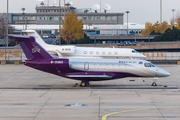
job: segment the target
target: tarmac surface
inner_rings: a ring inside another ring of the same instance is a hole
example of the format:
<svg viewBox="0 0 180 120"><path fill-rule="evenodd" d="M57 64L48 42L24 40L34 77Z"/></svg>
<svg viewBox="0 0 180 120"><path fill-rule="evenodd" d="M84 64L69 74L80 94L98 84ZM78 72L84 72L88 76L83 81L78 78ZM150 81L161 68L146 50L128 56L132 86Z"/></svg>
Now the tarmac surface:
<svg viewBox="0 0 180 120"><path fill-rule="evenodd" d="M84 88L78 86L74 87L73 84L75 83L79 83L81 82L63 78L39 71L33 69L22 65L17 66L13 65L0 65L0 120L73 120L141 120L180 120L180 66L176 65L158 65L159 67L164 69L171 73L171 76L166 78L162 78L157 81L158 86L154 87L151 86L153 80L148 78L141 79L137 78L127 78L116 80L109 81L91 82L89 86Z"/></svg>

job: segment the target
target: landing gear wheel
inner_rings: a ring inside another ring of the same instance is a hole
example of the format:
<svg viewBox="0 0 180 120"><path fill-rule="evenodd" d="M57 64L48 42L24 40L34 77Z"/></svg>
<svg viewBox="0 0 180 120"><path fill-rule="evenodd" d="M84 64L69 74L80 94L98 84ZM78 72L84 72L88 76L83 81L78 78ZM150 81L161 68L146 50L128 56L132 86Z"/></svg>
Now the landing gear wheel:
<svg viewBox="0 0 180 120"><path fill-rule="evenodd" d="M82 87L86 87L86 84L83 82L81 82L80 86Z"/></svg>
<svg viewBox="0 0 180 120"><path fill-rule="evenodd" d="M154 81L151 86L157 86L157 85Z"/></svg>

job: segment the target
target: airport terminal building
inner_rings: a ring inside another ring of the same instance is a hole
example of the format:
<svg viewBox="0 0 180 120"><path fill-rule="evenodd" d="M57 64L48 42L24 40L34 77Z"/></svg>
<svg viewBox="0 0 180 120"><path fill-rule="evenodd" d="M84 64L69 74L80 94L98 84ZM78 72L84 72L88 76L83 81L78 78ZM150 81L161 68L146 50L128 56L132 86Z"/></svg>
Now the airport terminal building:
<svg viewBox="0 0 180 120"><path fill-rule="evenodd" d="M70 7L61 7L59 10L59 6L40 6L38 5L34 8L36 9L36 13L10 13L9 16L9 23L10 23L17 29L33 29L37 30L40 34L54 33L54 34L58 33L59 29L59 15L61 20L63 20L66 13L71 11ZM74 12L78 15L78 19L82 19L83 21L84 26L84 30L90 34L126 34L127 32L127 26L124 22L124 12L114 13L106 12L108 13L102 12L101 13L90 11L92 12L86 12L87 9L75 9ZM138 34L142 32L140 31L145 28L141 24L140 26L133 23L134 24L129 24L129 33L134 33ZM0 13L0 16L5 18L6 17L6 13ZM59 12L60 9L60 14Z"/></svg>

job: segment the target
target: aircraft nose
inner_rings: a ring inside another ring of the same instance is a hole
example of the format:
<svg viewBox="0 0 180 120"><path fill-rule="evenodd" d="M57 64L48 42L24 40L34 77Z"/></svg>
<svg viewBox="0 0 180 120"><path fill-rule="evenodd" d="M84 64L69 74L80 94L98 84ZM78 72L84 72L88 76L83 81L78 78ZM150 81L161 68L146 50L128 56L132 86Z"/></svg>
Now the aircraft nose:
<svg viewBox="0 0 180 120"><path fill-rule="evenodd" d="M147 58L144 54L143 56L142 54L143 58Z"/></svg>
<svg viewBox="0 0 180 120"><path fill-rule="evenodd" d="M170 73L164 70L159 68L157 74L158 77L166 77L170 76Z"/></svg>
<svg viewBox="0 0 180 120"><path fill-rule="evenodd" d="M141 57L145 59L146 58L147 58L145 55L141 54Z"/></svg>

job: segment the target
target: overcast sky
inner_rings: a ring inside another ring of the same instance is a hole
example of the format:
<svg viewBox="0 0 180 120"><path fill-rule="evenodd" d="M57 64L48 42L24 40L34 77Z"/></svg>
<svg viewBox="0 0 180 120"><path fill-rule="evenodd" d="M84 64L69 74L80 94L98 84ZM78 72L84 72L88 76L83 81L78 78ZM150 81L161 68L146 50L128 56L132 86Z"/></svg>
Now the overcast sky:
<svg viewBox="0 0 180 120"><path fill-rule="evenodd" d="M101 0L102 6L106 3L110 5L111 5L111 10L107 12L118 12L123 13L127 10L131 11L130 12L129 17L129 22L136 23L144 24L146 22L151 22L153 23L157 21L160 21L160 0ZM30 13L35 13L35 6L40 3L38 3L37 0L9 0L9 12L12 13L22 13L21 8L25 6L26 10L25 12ZM180 0L162 0L163 2L163 21L171 22L170 21L170 19L174 18L173 17L172 9L176 9L175 14L175 15L179 12L180 8ZM92 8L90 7L94 4L100 4L100 0L69 0L73 2L73 5L77 7L78 8ZM2 13L6 12L6 5L7 0L0 0L0 13ZM125 13L124 17L125 23L126 21L126 15ZM47 0L45 0L45 4L47 4ZM57 1L57 6L59 0L55 0ZM65 0L61 0L63 5L63 1ZM50 1L52 0L48 0Z"/></svg>

